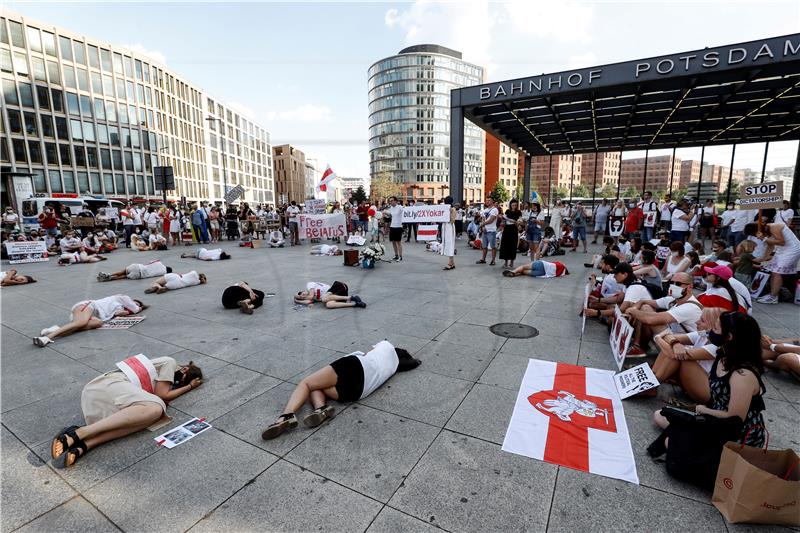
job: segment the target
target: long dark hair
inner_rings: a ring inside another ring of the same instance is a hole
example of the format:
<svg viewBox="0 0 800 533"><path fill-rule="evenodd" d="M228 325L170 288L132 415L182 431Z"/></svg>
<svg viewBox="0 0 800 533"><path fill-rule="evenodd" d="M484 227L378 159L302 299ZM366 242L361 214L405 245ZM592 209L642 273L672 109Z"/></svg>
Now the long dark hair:
<svg viewBox="0 0 800 533"><path fill-rule="evenodd" d="M716 280L713 284L714 287L720 287L725 288L730 298L732 307L731 311L737 311L739 307L739 302L737 294L733 288L728 280L722 278L715 274Z"/></svg>
<svg viewBox="0 0 800 533"><path fill-rule="evenodd" d="M187 367L186 372L182 372L180 367L175 373L173 384L173 388L179 388L188 385L193 380L197 378L202 379L203 375L201 369L195 365L193 361L189 361L189 363L181 366Z"/></svg>
<svg viewBox="0 0 800 533"><path fill-rule="evenodd" d="M738 312L727 312L721 314L719 319L721 327L721 333L725 339L724 344L721 348L719 354L720 361L724 366L726 371L730 372L744 368L749 369L759 374L763 373L763 364L761 354L761 332L757 321L752 317L746 314Z"/></svg>

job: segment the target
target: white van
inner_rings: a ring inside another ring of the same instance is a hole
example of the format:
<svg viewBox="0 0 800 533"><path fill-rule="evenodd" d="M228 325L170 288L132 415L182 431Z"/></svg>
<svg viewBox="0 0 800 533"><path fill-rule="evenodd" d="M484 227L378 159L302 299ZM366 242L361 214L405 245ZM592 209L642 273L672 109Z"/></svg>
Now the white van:
<svg viewBox="0 0 800 533"><path fill-rule="evenodd" d="M60 204L66 206L71 215L76 215L81 211L84 204L87 204L92 212L97 213L100 208L105 208L112 207L120 209L125 205L117 200L99 199L91 197L35 197L22 200L22 232L28 232L39 229L38 215L43 212L46 206L53 207L58 213Z"/></svg>

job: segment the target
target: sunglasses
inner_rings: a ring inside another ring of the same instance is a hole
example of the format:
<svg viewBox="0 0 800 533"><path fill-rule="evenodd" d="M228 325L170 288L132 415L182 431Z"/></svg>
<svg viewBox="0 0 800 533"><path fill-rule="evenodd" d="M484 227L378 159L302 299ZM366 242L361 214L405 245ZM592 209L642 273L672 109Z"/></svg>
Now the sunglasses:
<svg viewBox="0 0 800 533"><path fill-rule="evenodd" d="M685 287L691 286L691 283L682 282L674 281L673 283L678 286Z"/></svg>

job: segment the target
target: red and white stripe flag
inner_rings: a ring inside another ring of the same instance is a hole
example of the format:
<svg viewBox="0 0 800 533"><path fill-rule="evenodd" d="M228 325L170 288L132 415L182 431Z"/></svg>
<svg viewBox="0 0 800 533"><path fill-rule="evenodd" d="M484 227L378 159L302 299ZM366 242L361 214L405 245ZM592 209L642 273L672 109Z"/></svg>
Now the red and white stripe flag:
<svg viewBox="0 0 800 533"><path fill-rule="evenodd" d="M502 447L505 451L588 472L635 483L639 482L622 404L613 380L614 372L566 364L530 359L517 399L512 417Z"/></svg>
<svg viewBox="0 0 800 533"><path fill-rule="evenodd" d="M147 392L153 394L157 372L153 364L144 354L139 354L117 363L116 365L126 376L132 383Z"/></svg>
<svg viewBox="0 0 800 533"><path fill-rule="evenodd" d="M337 176L332 170L329 165L328 165L325 171L322 176L321 180L317 188L321 191L326 191L328 183L332 182Z"/></svg>

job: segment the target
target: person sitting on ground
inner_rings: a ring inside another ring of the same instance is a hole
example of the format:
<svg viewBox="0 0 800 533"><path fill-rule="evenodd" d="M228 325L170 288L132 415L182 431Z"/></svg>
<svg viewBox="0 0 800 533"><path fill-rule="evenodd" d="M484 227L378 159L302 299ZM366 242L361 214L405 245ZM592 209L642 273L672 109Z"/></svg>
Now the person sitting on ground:
<svg viewBox="0 0 800 533"><path fill-rule="evenodd" d="M681 387L695 402L704 403L709 402L710 394L708 376L717 353L717 347L709 338L709 334L714 327L724 310L716 307L704 307L700 320L696 323L697 331L679 334L668 331L661 335L656 335L653 339L659 351L658 356L653 366L653 371L660 384L670 379L675 379ZM647 396L656 396L658 388L653 388L641 395Z"/></svg>
<svg viewBox="0 0 800 533"><path fill-rule="evenodd" d="M80 239L77 238L75 231L71 230L66 232L64 237L60 239L59 246L62 254L77 252L81 251L82 247L82 243Z"/></svg>
<svg viewBox="0 0 800 533"><path fill-rule="evenodd" d="M148 248L151 250L167 250L167 241L165 237L159 233L157 229L151 233L148 238Z"/></svg>
<svg viewBox="0 0 800 533"><path fill-rule="evenodd" d="M82 250L78 252L66 253L62 253L58 261L58 266L64 266L72 264L85 263L93 263L107 260L107 258L99 255L90 255Z"/></svg>
<svg viewBox="0 0 800 533"><path fill-rule="evenodd" d="M588 307L583 311L591 313L586 316L600 317L599 310L613 309L614 306L622 302L626 288L626 286L617 282L614 273L615 269L620 262L617 256L608 254L602 257L599 264L600 269L604 276L599 288L593 290L588 297ZM595 274L590 275L590 283L592 287L596 286L597 282Z"/></svg>
<svg viewBox="0 0 800 533"><path fill-rule="evenodd" d="M766 428L762 412L765 408L763 397L766 390L761 379L763 368L760 346L761 340L760 329L755 319L742 313L727 312L722 314L709 335L709 339L718 345L717 354L709 373L710 401L696 406L696 414L722 419L738 417L739 421L731 435L720 435L720 448L725 441L741 442L752 447L764 447ZM665 453L668 446L669 431L665 431L648 449L649 455L656 457ZM661 428L668 429L669 422L660 410L653 414L655 422Z"/></svg>
<svg viewBox="0 0 800 533"><path fill-rule="evenodd" d="M564 255L564 250L561 248L560 241L556 236L553 228L549 226L545 228L538 255L533 259L539 259L542 257Z"/></svg>
<svg viewBox="0 0 800 533"><path fill-rule="evenodd" d="M282 232L278 230L274 230L270 233L268 243L270 247L275 248L284 247L285 241L284 236Z"/></svg>
<svg viewBox="0 0 800 533"><path fill-rule="evenodd" d="M773 340L768 336L762 334L762 358L766 367L778 371L785 371L792 375L796 380L800 381L800 338L790 338Z"/></svg>
<svg viewBox="0 0 800 533"><path fill-rule="evenodd" d="M645 298L652 298L645 285L635 283L637 281L630 263L620 262L614 267L612 275L615 283L624 288L624 294L622 302L619 306L622 313L638 301ZM614 305L601 310L598 306L590 306L583 311L587 317L595 317L604 320L612 320L615 315ZM611 303L611 298L600 300L594 303Z"/></svg>
<svg viewBox="0 0 800 533"><path fill-rule="evenodd" d="M626 309L625 313L635 329L635 335L628 352L628 356L643 356L644 352L641 347L646 345L650 338L668 328L675 333L687 333L691 331L696 331L696 323L700 318L703 307L692 294L692 277L685 272L679 272L674 275L669 287L668 296L657 299L642 299L632 306Z"/></svg>
<svg viewBox="0 0 800 533"><path fill-rule="evenodd" d="M130 279L132 280L159 277L172 272L172 268L166 266L159 260L154 260L147 264L140 264L136 263L129 265L123 270L109 273L105 272L100 272L97 277L98 282L104 282L125 279Z"/></svg>
<svg viewBox="0 0 800 533"><path fill-rule="evenodd" d="M180 258L195 258L199 260L207 261L226 260L231 258L231 255L227 252L222 251L220 248L209 250L201 247L195 253L182 253Z"/></svg>
<svg viewBox="0 0 800 533"><path fill-rule="evenodd" d="M129 364L130 358L117 364L118 368L95 378L84 387L81 396L81 405L86 425L65 427L51 441L52 464L59 469L72 466L90 450L100 445L150 427L157 428L166 417L166 404L184 394L198 387L203 383L201 370L191 360L188 364L179 366L172 357L163 357L149 359L143 355L137 355L135 364Z"/></svg>
<svg viewBox="0 0 800 533"><path fill-rule="evenodd" d="M193 270L185 274L168 273L154 281L152 285L145 290L145 293L154 293L161 294L170 290L175 290L207 283L206 275Z"/></svg>
<svg viewBox="0 0 800 533"><path fill-rule="evenodd" d="M477 239L480 229L480 216L476 215L472 221L469 224L467 228L468 238L469 241L473 241Z"/></svg>
<svg viewBox="0 0 800 533"><path fill-rule="evenodd" d="M254 309L261 307L266 294L259 290L251 288L247 282L241 282L236 285L230 286L223 291L222 298L222 304L225 309L234 309L239 308L243 314L253 314Z"/></svg>
<svg viewBox="0 0 800 533"><path fill-rule="evenodd" d="M638 268L634 269L634 274L645 283L656 286L662 286L662 282L661 271L657 268L655 252L651 250L643 249L640 253L641 264Z"/></svg>
<svg viewBox="0 0 800 533"><path fill-rule="evenodd" d="M343 255L343 251L339 250L338 246L334 245L328 245L322 244L313 246L309 254L317 256L336 256Z"/></svg>
<svg viewBox="0 0 800 533"><path fill-rule="evenodd" d="M95 234L97 238L101 245L101 252L105 252L107 253L117 249L117 237L114 231L110 229L104 229L99 231Z"/></svg>
<svg viewBox="0 0 800 533"><path fill-rule="evenodd" d="M96 238L94 233L90 231L86 235L81 242L83 251L90 255L97 254L101 252L102 243Z"/></svg>
<svg viewBox="0 0 800 533"><path fill-rule="evenodd" d="M739 295L732 286L729 280L733 277L733 273L729 267L724 265L718 265L714 267L706 266L703 267L703 274L706 291L697 296L697 300L705 307L716 307L721 308L726 311L738 311L743 313L747 313L748 308L746 300L743 295Z"/></svg>
<svg viewBox="0 0 800 533"><path fill-rule="evenodd" d="M142 235L138 233L131 234L131 249L142 252L150 250L148 242Z"/></svg>
<svg viewBox="0 0 800 533"><path fill-rule="evenodd" d="M564 276L570 274L564 264L560 262L551 262L540 260L535 260L530 263L524 264L512 270L503 270L503 276L510 277L514 277L528 275L533 277L550 278Z"/></svg>
<svg viewBox="0 0 800 533"><path fill-rule="evenodd" d="M55 325L42 330L39 337L33 337L33 343L39 347L43 347L53 342L55 338L69 335L75 332L96 329L116 317L129 316L137 314L148 307L140 301L123 294L118 294L95 300L87 300L79 302L72 306L70 313L70 321L62 326Z"/></svg>
<svg viewBox="0 0 800 533"><path fill-rule="evenodd" d="M613 238L609 236L603 236L603 244L605 247L603 254L594 254L590 263L584 263L584 267L589 268L599 268L600 261L604 256L613 255L617 257L619 262L624 262L625 258L615 243Z"/></svg>
<svg viewBox="0 0 800 533"><path fill-rule="evenodd" d="M348 287L345 283L338 281L334 281L332 285L316 282L307 282L305 291L298 291L294 298L294 303L300 305L311 305L316 302L324 303L326 308L333 309L351 307L365 308L368 305L362 301L360 297L356 295L348 296Z"/></svg>
<svg viewBox="0 0 800 533"><path fill-rule="evenodd" d="M665 282L669 282L675 274L688 271L691 265L691 261L685 255L685 250L683 242L679 241L673 241L670 245L671 252L662 269L662 277Z"/></svg>
<svg viewBox="0 0 800 533"><path fill-rule="evenodd" d="M734 278L745 285L750 287L757 262L753 254L756 247L755 243L749 240L745 240L740 243L738 248L739 254L733 263L734 269Z"/></svg>
<svg viewBox="0 0 800 533"><path fill-rule="evenodd" d="M708 261L716 262L720 254L727 250L727 245L725 241L721 240L713 240L711 247L711 254L701 258L703 262L710 262Z"/></svg>
<svg viewBox="0 0 800 533"><path fill-rule="evenodd" d="M9 271L5 272L0 271L0 287L4 287L16 285L20 285L32 283L35 283L37 280L31 276L23 275L18 274L17 270L11 268Z"/></svg>
<svg viewBox="0 0 800 533"><path fill-rule="evenodd" d="M303 419L304 425L311 428L316 427L334 416L335 408L327 404L327 398L340 402L353 402L365 398L384 383L397 372L409 371L420 365L421 361L415 359L404 349L395 347L389 342L384 340L375 345L367 354L357 352L336 360L302 380L293 391L281 415L262 432L262 439L267 440L276 438L287 430L295 428L298 424L296 414L306 402L310 400L313 411Z"/></svg>

